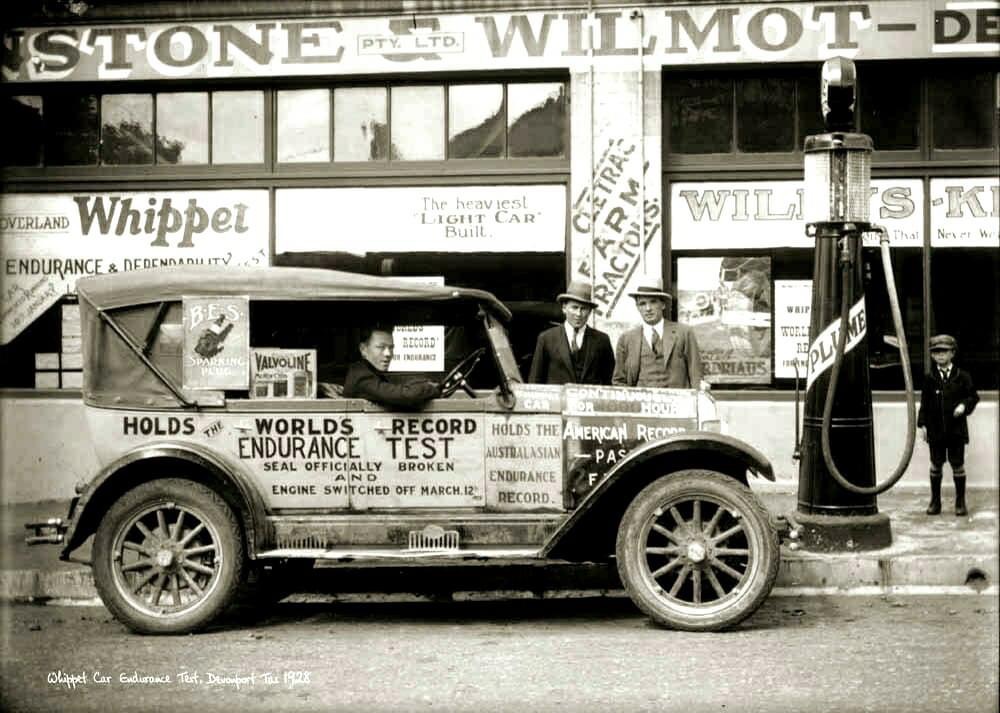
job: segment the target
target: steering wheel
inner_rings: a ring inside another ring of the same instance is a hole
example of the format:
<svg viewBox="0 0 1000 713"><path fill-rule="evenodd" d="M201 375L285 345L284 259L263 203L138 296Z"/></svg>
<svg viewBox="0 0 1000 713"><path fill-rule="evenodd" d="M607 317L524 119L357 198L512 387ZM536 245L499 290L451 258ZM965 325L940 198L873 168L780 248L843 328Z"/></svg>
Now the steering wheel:
<svg viewBox="0 0 1000 713"><path fill-rule="evenodd" d="M481 347L467 355L448 372L441 382L441 398L449 397L456 392L458 388L462 388L470 397L475 397L475 393L467 383L466 378L474 369L485 353L486 349Z"/></svg>

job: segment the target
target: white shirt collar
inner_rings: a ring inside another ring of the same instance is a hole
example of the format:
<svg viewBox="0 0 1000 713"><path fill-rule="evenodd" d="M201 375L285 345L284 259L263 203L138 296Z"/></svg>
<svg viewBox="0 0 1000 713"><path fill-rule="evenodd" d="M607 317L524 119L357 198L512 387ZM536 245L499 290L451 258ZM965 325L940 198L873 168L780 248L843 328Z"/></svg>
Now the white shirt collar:
<svg viewBox="0 0 1000 713"><path fill-rule="evenodd" d="M564 327L567 337L568 342L572 343L574 338L574 328L568 321L564 321ZM577 340L577 347L582 346L583 336L587 326L585 323L579 330Z"/></svg>
<svg viewBox="0 0 1000 713"><path fill-rule="evenodd" d="M652 347L654 330L660 337L662 342L664 331L664 321L662 318L658 323L651 325L644 322L642 328L644 337L649 345Z"/></svg>

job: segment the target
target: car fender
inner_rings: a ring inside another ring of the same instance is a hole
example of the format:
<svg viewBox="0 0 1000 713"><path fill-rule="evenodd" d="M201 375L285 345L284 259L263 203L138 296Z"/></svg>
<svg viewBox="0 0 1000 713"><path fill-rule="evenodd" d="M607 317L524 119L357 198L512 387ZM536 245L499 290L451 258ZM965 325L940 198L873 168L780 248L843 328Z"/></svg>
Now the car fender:
<svg viewBox="0 0 1000 713"><path fill-rule="evenodd" d="M81 494L69 524L60 558L66 560L71 552L82 544L96 529L101 513L97 511L120 492L129 488L120 480L138 468L148 472L142 465L153 466L155 460L178 461L189 466L196 472L204 475L206 484L220 486L223 495L233 506L242 523L246 538L246 550L250 558L262 546L274 540L269 528L264 501L245 473L241 469L215 453L195 444L178 442L143 446L128 452L106 466L92 479ZM134 478L133 485L145 482L148 478Z"/></svg>
<svg viewBox="0 0 1000 713"><path fill-rule="evenodd" d="M582 524L591 520L598 511L605 510L610 493L618 493L609 515L619 519L631 497L662 473L644 467L660 459L667 459L675 469L703 468L720 470L745 485L747 481L745 474L747 470L770 481L775 481L773 467L765 456L747 443L728 435L710 431L686 431L644 444L634 449L605 474L585 496L572 513L549 538L542 551L543 556L553 556L565 542L575 536Z"/></svg>

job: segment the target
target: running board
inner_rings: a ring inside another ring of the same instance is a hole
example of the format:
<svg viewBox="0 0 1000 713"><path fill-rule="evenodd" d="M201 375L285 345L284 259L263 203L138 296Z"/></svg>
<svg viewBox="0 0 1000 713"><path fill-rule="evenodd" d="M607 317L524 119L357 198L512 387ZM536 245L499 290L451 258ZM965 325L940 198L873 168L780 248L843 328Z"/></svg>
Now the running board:
<svg viewBox="0 0 1000 713"><path fill-rule="evenodd" d="M528 548L491 548L447 550L416 550L392 548L348 548L340 549L302 548L280 548L257 553L256 559L310 559L328 561L353 562L358 561L419 562L428 564L436 562L453 563L465 560L500 560L507 562L514 560L523 560L537 562L542 560L541 549L536 547Z"/></svg>

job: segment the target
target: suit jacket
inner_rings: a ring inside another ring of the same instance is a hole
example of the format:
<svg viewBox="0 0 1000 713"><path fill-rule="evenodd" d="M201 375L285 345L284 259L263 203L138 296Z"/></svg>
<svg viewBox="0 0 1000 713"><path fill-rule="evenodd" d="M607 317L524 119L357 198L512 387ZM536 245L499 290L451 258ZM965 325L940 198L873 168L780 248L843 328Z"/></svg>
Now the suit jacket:
<svg viewBox="0 0 1000 713"><path fill-rule="evenodd" d="M700 354L693 330L686 325L664 320L664 332L661 339L667 376L666 388L697 388L702 378L702 370ZM644 338L641 324L623 333L619 339L616 352L616 366L612 381L616 385L635 386L639 378L640 366L640 353Z"/></svg>
<svg viewBox="0 0 1000 713"><path fill-rule="evenodd" d="M544 331L538 335L528 381L532 383L559 384L574 383L610 385L614 364L614 355L608 335L588 326L585 331L577 358L583 360L582 377L578 379L571 359L569 343L564 324L560 324Z"/></svg>
<svg viewBox="0 0 1000 713"><path fill-rule="evenodd" d="M427 401L440 395L440 386L435 382L423 379L395 383L383 372L379 371L366 360L362 359L351 364L346 375L343 393L343 397L360 397L384 406L408 409L417 409L423 406Z"/></svg>
<svg viewBox="0 0 1000 713"><path fill-rule="evenodd" d="M969 442L967 421L966 417L972 413L979 399L970 375L953 364L947 381L942 379L936 363L925 377L918 416L918 426L926 426L928 442L942 442L956 438L965 444ZM965 405L965 413L959 417L953 416L953 411L960 403Z"/></svg>

